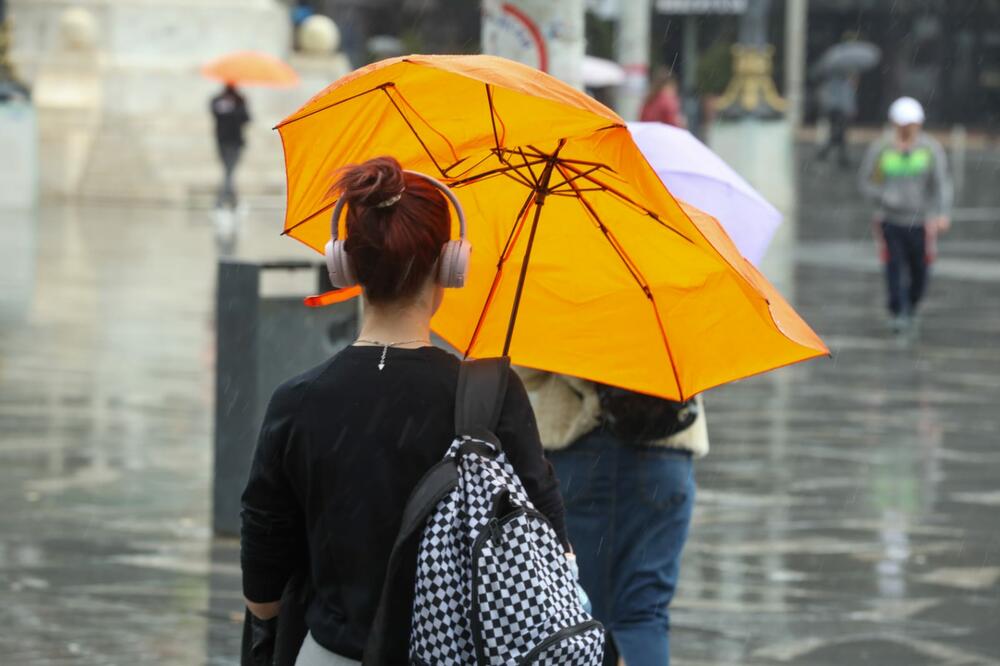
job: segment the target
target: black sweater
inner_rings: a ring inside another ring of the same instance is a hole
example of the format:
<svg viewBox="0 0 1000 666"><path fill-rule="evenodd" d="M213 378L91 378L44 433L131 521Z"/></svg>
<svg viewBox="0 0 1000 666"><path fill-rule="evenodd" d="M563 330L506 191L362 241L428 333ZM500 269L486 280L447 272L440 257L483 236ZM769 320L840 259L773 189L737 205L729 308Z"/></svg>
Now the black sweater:
<svg viewBox="0 0 1000 666"><path fill-rule="evenodd" d="M293 572L308 565L316 595L307 614L307 623L316 641L328 649L349 658L360 659L381 593L387 563L407 498L425 472L442 458L454 437L454 412L459 360L438 348L389 349L384 370L377 369L382 347L348 347L325 363L283 384L276 390L267 409L243 501L242 560L244 595L253 602L277 601ZM497 436L535 506L550 519L561 540L567 544L562 503L551 466L545 461L528 395L516 374L511 372ZM394 592L395 603L412 605L412 584Z"/></svg>

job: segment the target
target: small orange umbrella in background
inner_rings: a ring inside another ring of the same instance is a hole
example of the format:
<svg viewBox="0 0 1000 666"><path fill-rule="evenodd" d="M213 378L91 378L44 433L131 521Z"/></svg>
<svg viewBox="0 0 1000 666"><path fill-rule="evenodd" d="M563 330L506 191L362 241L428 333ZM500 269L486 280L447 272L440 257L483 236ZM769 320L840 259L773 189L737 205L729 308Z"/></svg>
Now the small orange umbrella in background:
<svg viewBox="0 0 1000 666"><path fill-rule="evenodd" d="M201 68L201 72L205 77L223 82L246 86L291 87L299 84L299 77L292 67L278 58L263 52L249 50L234 52L217 58L207 63Z"/></svg>
<svg viewBox="0 0 1000 666"><path fill-rule="evenodd" d="M671 399L684 399L717 385L828 353L824 344L774 288L742 257L717 220L677 202L644 158L621 118L592 98L533 68L492 56L419 56L389 59L364 67L338 80L278 125L285 153L288 195L284 233L321 253L331 234L329 189L338 168L382 155L394 155L405 167L432 175L450 185L466 211L473 258L464 289L449 290L431 327L449 343L473 357L508 355L517 365L571 375Z"/></svg>

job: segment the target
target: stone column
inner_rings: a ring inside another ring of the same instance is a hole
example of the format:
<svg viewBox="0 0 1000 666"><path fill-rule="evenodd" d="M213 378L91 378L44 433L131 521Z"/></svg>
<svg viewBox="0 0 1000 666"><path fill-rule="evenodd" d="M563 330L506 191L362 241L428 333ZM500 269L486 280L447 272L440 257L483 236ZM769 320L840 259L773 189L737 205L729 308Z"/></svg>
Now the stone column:
<svg viewBox="0 0 1000 666"><path fill-rule="evenodd" d="M619 90L616 111L627 121L638 120L642 104L648 86L651 7L650 0L631 0L621 3L616 48L618 61L626 71L626 82Z"/></svg>
<svg viewBox="0 0 1000 666"><path fill-rule="evenodd" d="M740 43L733 47L734 66L732 79L719 102L719 120L712 129L710 140L711 147L783 213L783 220L761 265L761 270L787 298L792 298L792 257L796 225L796 188L793 129L786 114L787 103L778 93L772 76L774 47L767 42L766 26L770 0L759 0L749 4L741 24Z"/></svg>

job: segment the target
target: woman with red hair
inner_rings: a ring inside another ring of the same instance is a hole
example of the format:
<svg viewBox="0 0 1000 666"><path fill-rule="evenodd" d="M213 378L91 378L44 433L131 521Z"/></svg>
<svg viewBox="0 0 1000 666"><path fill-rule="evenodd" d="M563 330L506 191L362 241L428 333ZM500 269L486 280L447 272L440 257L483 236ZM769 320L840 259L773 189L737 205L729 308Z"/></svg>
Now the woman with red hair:
<svg viewBox="0 0 1000 666"><path fill-rule="evenodd" d="M298 666L353 664L360 662L383 587L388 560L407 499L423 475L443 457L455 435L454 409L460 360L430 343L430 321L443 299L443 285L456 286L453 279L443 277L442 251L449 243L451 224L447 200L438 186L420 174L403 171L396 160L384 156L344 170L333 189L347 205L346 236L341 246L330 245L338 260L330 265L361 284L365 305L363 325L357 341L317 367L281 385L273 395L265 417L243 501L242 557L243 589L254 632L265 638L273 633L283 589L295 572L307 569L313 594L305 617L309 633L297 659ZM543 455L534 415L521 380L511 371L496 434L536 508L548 517L569 553L561 501L553 471ZM413 569L391 593L396 607L413 606ZM400 626L392 650L406 664L409 627Z"/></svg>

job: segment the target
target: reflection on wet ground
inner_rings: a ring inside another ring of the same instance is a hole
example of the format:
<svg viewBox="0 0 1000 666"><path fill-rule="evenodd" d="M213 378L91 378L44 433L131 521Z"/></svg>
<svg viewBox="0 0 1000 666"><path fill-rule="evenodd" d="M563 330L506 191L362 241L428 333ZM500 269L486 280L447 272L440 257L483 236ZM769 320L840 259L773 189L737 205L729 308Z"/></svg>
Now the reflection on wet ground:
<svg viewBox="0 0 1000 666"><path fill-rule="evenodd" d="M864 224L845 226L856 209L807 201L793 266L796 304L834 350L834 356L711 392L707 398L714 451L697 465L701 493L672 616L675 664L1000 664L1000 408L1000 226L959 229L945 242L919 340L904 347L885 334L880 277ZM11 664L236 664L241 606L236 541L210 537L210 502L214 343L213 313L215 249L204 212L88 206L49 206L34 219L7 216L0 225L0 434L0 655ZM249 217L244 253L251 257L296 256L300 248L277 237L280 212L261 208Z"/></svg>

